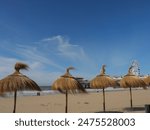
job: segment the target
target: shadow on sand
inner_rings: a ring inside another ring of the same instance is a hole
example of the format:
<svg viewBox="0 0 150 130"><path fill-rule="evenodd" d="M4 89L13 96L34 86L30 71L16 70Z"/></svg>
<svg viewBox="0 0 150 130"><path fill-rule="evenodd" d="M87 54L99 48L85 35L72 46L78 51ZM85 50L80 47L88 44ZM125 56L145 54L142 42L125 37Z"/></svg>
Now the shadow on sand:
<svg viewBox="0 0 150 130"><path fill-rule="evenodd" d="M97 113L124 113L120 111L104 111L106 112L102 111L98 111L100 112L94 112Z"/></svg>
<svg viewBox="0 0 150 130"><path fill-rule="evenodd" d="M105 111L99 111L94 113L123 113L126 112L124 113L128 112L132 112L130 113L134 112L138 111L136 112L141 112L145 111L145 107L134 107L130 108L132 107L127 107L122 110L124 111L107 111L103 112Z"/></svg>
<svg viewBox="0 0 150 130"><path fill-rule="evenodd" d="M134 107L130 108L132 107L126 107L128 108L124 108L124 111L130 112L135 111L145 111L145 107Z"/></svg>

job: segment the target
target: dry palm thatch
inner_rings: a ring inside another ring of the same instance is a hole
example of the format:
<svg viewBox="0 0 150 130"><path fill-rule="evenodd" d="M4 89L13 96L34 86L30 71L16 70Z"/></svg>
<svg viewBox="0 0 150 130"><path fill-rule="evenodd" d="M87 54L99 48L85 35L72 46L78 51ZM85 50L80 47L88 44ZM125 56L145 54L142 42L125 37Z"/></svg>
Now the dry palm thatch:
<svg viewBox="0 0 150 130"><path fill-rule="evenodd" d="M17 91L20 90L30 89L31 90L36 90L40 91L41 90L39 86L32 80L26 76L22 74L19 72L21 68L22 69L28 70L27 69L29 68L28 65L27 65L23 63L19 63L19 62L15 64L15 72L12 74L8 76L1 80L0 81L0 92L1 94L5 92L15 92L14 97L14 108L13 112L15 113L16 109L16 105Z"/></svg>
<svg viewBox="0 0 150 130"><path fill-rule="evenodd" d="M132 70L132 66L131 66L128 71L128 74L123 77L120 81L120 86L124 88L130 88L130 99L131 109L133 107L132 100L132 88L140 87L144 87L142 88L146 89L146 85L144 81L137 76L134 75L131 70Z"/></svg>
<svg viewBox="0 0 150 130"><path fill-rule="evenodd" d="M150 76L148 76L143 79L147 86L150 86Z"/></svg>
<svg viewBox="0 0 150 130"><path fill-rule="evenodd" d="M117 86L117 82L115 82L115 80L111 78L107 75L105 75L105 69L106 65L102 65L102 66L101 70L100 75L96 76L93 80L91 80L90 84L91 88L98 88L103 89L103 109L105 112L105 88L109 87L113 87Z"/></svg>
<svg viewBox="0 0 150 130"><path fill-rule="evenodd" d="M59 78L55 81L54 82L52 85L52 89L54 90L58 90L63 93L66 93L66 104L65 111L67 114L68 110L68 92L72 93L76 93L77 91L85 93L86 92L82 85L69 73L69 69L70 70L74 69L74 67L70 67L66 69L66 73Z"/></svg>

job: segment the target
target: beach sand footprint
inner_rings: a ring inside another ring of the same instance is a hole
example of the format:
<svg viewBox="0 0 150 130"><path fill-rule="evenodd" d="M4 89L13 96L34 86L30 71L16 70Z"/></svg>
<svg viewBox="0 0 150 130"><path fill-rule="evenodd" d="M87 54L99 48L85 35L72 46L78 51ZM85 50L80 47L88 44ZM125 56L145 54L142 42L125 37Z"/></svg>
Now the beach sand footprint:
<svg viewBox="0 0 150 130"><path fill-rule="evenodd" d="M89 104L89 102L84 102L84 104Z"/></svg>

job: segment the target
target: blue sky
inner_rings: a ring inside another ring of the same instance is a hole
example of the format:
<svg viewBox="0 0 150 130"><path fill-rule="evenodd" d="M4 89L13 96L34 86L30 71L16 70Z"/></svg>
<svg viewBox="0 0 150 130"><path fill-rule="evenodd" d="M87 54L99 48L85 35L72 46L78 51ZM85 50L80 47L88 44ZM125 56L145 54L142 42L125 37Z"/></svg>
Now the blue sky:
<svg viewBox="0 0 150 130"><path fill-rule="evenodd" d="M50 85L56 78L64 73L67 66L74 66L77 70L70 72L75 76L81 76L90 79L99 73L102 64L107 64L106 73L110 75L123 75L127 73L128 68L131 64L133 60L137 60L140 65L141 74L150 74L150 55L149 51L150 45L150 0L0 0L0 75L0 79L13 72L13 67L16 61L21 61L27 63L30 67L29 72L21 71L41 85Z"/></svg>

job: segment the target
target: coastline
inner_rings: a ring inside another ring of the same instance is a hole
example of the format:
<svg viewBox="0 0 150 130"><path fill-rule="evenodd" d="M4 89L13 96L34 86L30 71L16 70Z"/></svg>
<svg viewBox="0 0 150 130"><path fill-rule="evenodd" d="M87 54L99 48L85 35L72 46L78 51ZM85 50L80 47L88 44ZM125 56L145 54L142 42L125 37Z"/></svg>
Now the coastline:
<svg viewBox="0 0 150 130"><path fill-rule="evenodd" d="M27 96L41 96L50 95L61 94L59 91L55 90L46 89L42 89L42 91L33 91L29 90L21 91L17 91L17 95L18 97ZM106 92L110 92L121 91L127 91L130 89L126 88L127 89L121 88L115 88L109 87L105 89ZM0 95L0 98L11 98L15 95L14 94L13 92L7 92L2 95ZM88 88L90 89L86 89L87 93L98 93L100 92L101 94L102 90L103 89L94 89ZM142 88L133 88L133 90L142 90Z"/></svg>

